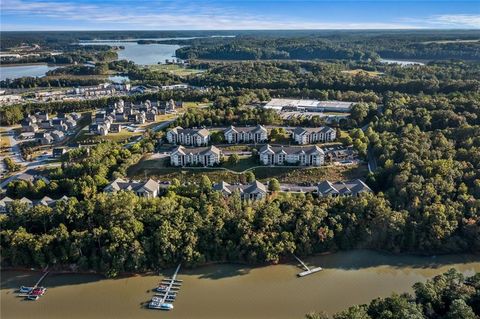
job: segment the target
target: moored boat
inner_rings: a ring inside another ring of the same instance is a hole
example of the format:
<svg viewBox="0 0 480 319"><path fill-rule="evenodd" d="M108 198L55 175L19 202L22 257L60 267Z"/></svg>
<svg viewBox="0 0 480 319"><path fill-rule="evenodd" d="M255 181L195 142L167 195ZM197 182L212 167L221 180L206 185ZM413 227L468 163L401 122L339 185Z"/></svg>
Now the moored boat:
<svg viewBox="0 0 480 319"><path fill-rule="evenodd" d="M37 296L41 296L45 294L46 290L46 288L42 287L37 287L39 288L35 288L28 294L30 295Z"/></svg>
<svg viewBox="0 0 480 319"><path fill-rule="evenodd" d="M173 309L174 308L173 304L167 303L163 303L160 305L160 309L162 310L166 310L168 311Z"/></svg>
<svg viewBox="0 0 480 319"><path fill-rule="evenodd" d="M33 289L33 287L21 286L19 289L19 293L28 293L32 291Z"/></svg>
<svg viewBox="0 0 480 319"><path fill-rule="evenodd" d="M30 300L35 301L39 299L39 296L37 295L29 295L25 298L28 300Z"/></svg>
<svg viewBox="0 0 480 319"><path fill-rule="evenodd" d="M158 292L163 292L167 290L168 288L169 287L165 285L162 285L158 286L155 290Z"/></svg>

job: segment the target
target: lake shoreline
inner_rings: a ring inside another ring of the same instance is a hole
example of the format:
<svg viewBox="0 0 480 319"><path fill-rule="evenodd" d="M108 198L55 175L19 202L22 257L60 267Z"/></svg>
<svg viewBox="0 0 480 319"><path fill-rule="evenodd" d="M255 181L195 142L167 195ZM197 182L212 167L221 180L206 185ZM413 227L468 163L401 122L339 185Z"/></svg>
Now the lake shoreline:
<svg viewBox="0 0 480 319"><path fill-rule="evenodd" d="M353 249L351 250L342 250L317 253L306 256L298 256L302 259L314 259L319 257L330 256L337 254L359 252L371 252L383 255L385 257L400 258L404 257L425 258L435 258L445 256L449 257L471 255L480 258L480 253L465 252L436 254L402 253L395 253L383 250L365 249ZM182 266L182 268L192 271L198 270L205 267L212 267L225 265L240 266L247 268L251 270L275 266L290 265L299 264L293 256L289 258L283 258L277 263L264 263L250 264L246 262L234 261L213 261L200 264L193 266ZM67 265L49 268L49 272L54 275L97 275L102 276L106 279L112 279L103 272L94 270L75 270L67 269ZM113 278L122 278L148 276L157 275L161 271L175 268L175 264L156 270L150 270L142 272L121 272ZM45 271L40 268L26 267L0 266L0 272L7 271L16 271L38 273Z"/></svg>
<svg viewBox="0 0 480 319"><path fill-rule="evenodd" d="M58 64L43 62L33 62L29 63L14 63L4 64L0 64L0 68L3 67L12 67L29 66L33 66L44 65L52 67L64 67L74 65L72 64Z"/></svg>
<svg viewBox="0 0 480 319"><path fill-rule="evenodd" d="M175 310L161 316L171 319L195 318L200 319L215 319L274 318L279 319L304 318L306 313L324 311L330 315L356 304L365 304L376 298L389 296L393 293L413 293L413 284L425 281L454 268L465 276L472 276L480 271L480 255L467 254L432 257L417 257L386 254L370 250L352 250L335 253L326 253L302 259L308 266L323 267L323 271L299 279L297 275L303 270L295 263L283 263L264 267L227 263L212 263L208 266L180 269L179 278L183 283L175 303ZM77 319L89 318L96 319L157 319L160 313L145 306L155 293L155 289L163 278L171 276L174 268L140 274L123 273L121 277L109 278L97 273L86 272L82 274L53 271L41 284L48 289L47 294L36 302L25 302L16 292L20 286L33 285L41 276L40 270L13 271L13 266L11 271L1 268L1 295L2 317L48 319L64 318Z"/></svg>

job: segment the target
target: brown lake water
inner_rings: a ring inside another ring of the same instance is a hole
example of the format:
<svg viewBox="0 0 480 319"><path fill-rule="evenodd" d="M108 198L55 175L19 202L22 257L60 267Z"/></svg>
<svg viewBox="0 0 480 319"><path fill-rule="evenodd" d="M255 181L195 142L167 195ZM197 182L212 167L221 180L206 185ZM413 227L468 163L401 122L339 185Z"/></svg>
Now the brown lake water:
<svg viewBox="0 0 480 319"><path fill-rule="evenodd" d="M98 275L69 274L49 275L42 284L48 288L47 294L35 302L26 301L16 296L15 290L21 285L33 285L41 274L34 272L2 271L1 276L1 319L25 318L46 319L67 318L71 319L82 318L210 318L303 318L307 312L323 310L332 313L344 309L354 304L366 303L376 297L387 296L394 292L412 292L411 286L418 281L424 281L451 268L455 268L468 276L480 271L480 256L470 255L452 255L433 257L405 256L394 256L371 251L357 250L307 258L307 264L325 268L321 272L302 278L295 276L301 270L294 263L254 268L231 264L200 267L192 270L180 269L179 279L184 280L173 311L167 312L146 309L145 304L154 294L152 290L164 276L171 276L173 269L166 270L161 276L140 276L116 279L105 279Z"/></svg>

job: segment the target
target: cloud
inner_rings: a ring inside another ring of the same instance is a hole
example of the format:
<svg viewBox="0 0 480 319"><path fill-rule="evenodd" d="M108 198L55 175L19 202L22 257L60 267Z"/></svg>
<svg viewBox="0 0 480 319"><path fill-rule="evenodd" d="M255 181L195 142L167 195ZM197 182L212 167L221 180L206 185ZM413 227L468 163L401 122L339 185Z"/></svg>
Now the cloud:
<svg viewBox="0 0 480 319"><path fill-rule="evenodd" d="M441 15L433 15L422 19L418 19L406 18L400 19L401 22L414 24L421 28L460 28L467 29L471 28L476 29L480 29L480 15L472 14L445 14Z"/></svg>
<svg viewBox="0 0 480 319"><path fill-rule="evenodd" d="M55 30L66 29L70 30L119 29L134 29L141 30L152 29L159 30L190 29L219 29L223 30L246 29L409 29L444 26L453 27L480 27L479 16L473 15L440 15L431 17L425 20L402 19L388 23L376 22L335 22L313 21L301 17L276 15L272 12L264 13L250 13L227 5L217 6L196 2L154 0L147 2L133 3L129 1L118 0L111 2L105 1L101 4L95 2L42 0L38 1L26 0L1 0L2 30ZM18 17L22 17L23 23L16 22Z"/></svg>
<svg viewBox="0 0 480 319"><path fill-rule="evenodd" d="M469 27L476 28L480 28L480 15L468 14L454 14L450 15L438 15L431 18L429 22L433 24L439 24L447 26Z"/></svg>

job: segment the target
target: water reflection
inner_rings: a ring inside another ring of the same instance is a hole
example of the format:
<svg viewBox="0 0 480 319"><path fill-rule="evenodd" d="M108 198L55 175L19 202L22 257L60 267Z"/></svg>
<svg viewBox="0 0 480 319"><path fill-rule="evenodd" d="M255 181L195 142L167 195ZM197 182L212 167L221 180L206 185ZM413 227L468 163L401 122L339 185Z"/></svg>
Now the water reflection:
<svg viewBox="0 0 480 319"><path fill-rule="evenodd" d="M37 302L22 303L12 292L20 286L34 283L39 277L39 273L3 272L1 280L1 297L2 318L23 318L27 317L44 318L156 318L160 316L168 318L302 318L306 312L323 310L332 313L354 304L365 303L376 297L389 295L393 292L412 292L411 287L415 282L423 281L450 268L455 268L468 275L480 270L480 256L468 255L458 255L431 257L407 256L395 256L369 251L360 250L305 258L306 264L325 267L323 271L303 278L297 278L296 274L302 270L294 263L252 268L237 264L210 265L193 269L182 269L179 278L184 280L173 311L166 313L145 309L145 304L153 295L152 291L162 278L172 274L173 269L164 269L159 276L153 275L136 276L114 279L106 279L98 275L54 275L47 277L43 284L49 288L46 296Z"/></svg>

